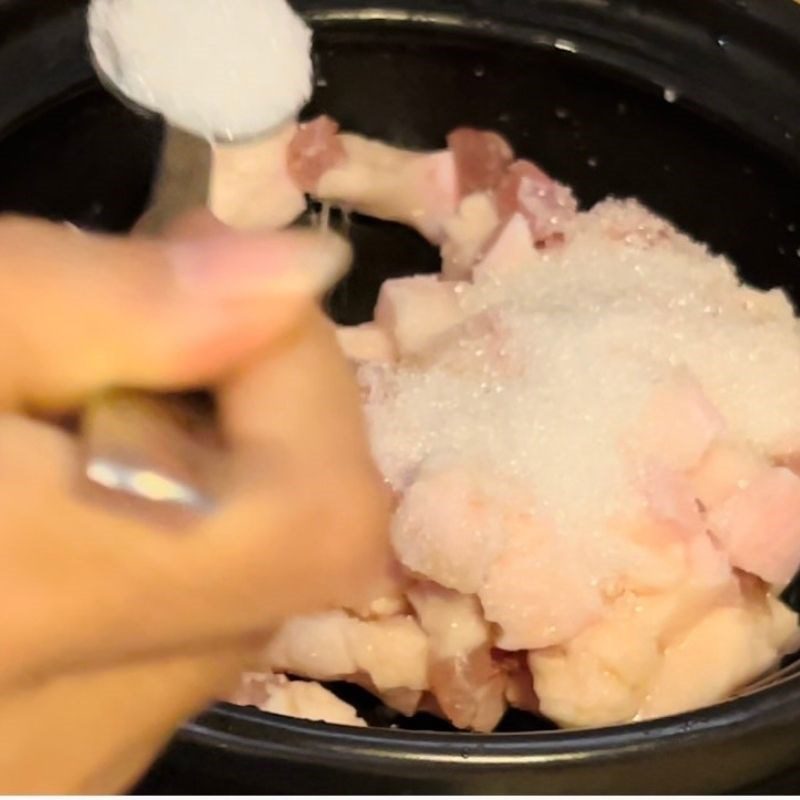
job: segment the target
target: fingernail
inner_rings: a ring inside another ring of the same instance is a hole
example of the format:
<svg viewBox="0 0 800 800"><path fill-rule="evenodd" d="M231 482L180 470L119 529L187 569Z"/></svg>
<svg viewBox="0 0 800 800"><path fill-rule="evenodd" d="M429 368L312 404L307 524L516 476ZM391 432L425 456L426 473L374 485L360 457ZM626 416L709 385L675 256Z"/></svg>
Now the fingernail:
<svg viewBox="0 0 800 800"><path fill-rule="evenodd" d="M221 301L238 301L257 296L282 294L318 296L329 290L347 273L353 253L348 243L338 235L291 231L262 236L234 235L170 244L168 252L179 290L204 300Z"/></svg>

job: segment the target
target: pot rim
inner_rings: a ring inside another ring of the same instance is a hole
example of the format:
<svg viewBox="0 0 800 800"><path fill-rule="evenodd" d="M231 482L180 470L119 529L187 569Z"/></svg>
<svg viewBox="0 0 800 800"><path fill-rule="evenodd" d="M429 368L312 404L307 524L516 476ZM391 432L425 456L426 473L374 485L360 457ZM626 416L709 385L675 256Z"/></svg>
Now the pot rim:
<svg viewBox="0 0 800 800"><path fill-rule="evenodd" d="M415 770L457 763L462 769L536 765L582 761L600 761L630 752L684 748L711 739L718 742L764 728L796 725L800 715L800 675L785 682L740 698L732 699L698 710L648 721L589 729L487 734L390 730L378 728L356 728L295 719L265 713L253 708L242 708L223 703L183 727L177 737L179 743L195 744L251 756L277 756L296 763L321 762L331 765L356 758L365 766L408 768L408 761L413 759Z"/></svg>

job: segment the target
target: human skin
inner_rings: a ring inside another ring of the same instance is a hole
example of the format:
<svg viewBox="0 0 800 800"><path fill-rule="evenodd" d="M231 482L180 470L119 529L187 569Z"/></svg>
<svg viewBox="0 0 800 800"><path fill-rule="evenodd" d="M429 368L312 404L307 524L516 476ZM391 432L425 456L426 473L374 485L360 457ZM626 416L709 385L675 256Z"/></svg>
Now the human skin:
<svg viewBox="0 0 800 800"><path fill-rule="evenodd" d="M182 721L231 688L260 641L286 616L359 600L387 558L388 501L371 459L352 375L316 298L347 267L347 247L326 237L294 233L236 236L206 218L183 220L165 241L88 235L57 224L18 218L0 219L0 519L0 791L7 793L107 793L125 790L138 778ZM216 393L225 440L225 482L214 511L185 530L173 531L91 500L75 489L82 465L80 441L48 420L79 409L86 400L109 385L161 391L211 386Z"/></svg>

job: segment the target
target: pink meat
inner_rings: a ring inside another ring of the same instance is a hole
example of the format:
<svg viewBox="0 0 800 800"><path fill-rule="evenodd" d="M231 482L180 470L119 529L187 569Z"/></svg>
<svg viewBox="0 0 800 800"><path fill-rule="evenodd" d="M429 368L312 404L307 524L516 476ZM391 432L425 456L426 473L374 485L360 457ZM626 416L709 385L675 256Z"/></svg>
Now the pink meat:
<svg viewBox="0 0 800 800"><path fill-rule="evenodd" d="M535 691L533 679L528 663L528 656L527 652L510 653L496 649L492 655L506 675L506 699L510 707L535 714L540 713L540 706L539 699Z"/></svg>
<svg viewBox="0 0 800 800"><path fill-rule="evenodd" d="M487 490L492 478L462 467L449 469L425 471L405 493L392 522L392 540L395 552L403 565L412 572L464 594L474 594L482 585L490 565L505 543L504 511L491 497Z"/></svg>
<svg viewBox="0 0 800 800"><path fill-rule="evenodd" d="M307 193L314 193L323 175L331 169L343 163L347 157L345 150L338 136L340 128L337 122L326 116L320 116L314 120L300 125L288 148L287 159L289 173L297 186Z"/></svg>
<svg viewBox="0 0 800 800"><path fill-rule="evenodd" d="M456 211L459 198L454 155L447 150L430 153L418 153L352 134L341 134L337 123L326 116L301 126L292 140L287 157L287 166L296 186L322 200L365 214L411 226L435 243L441 244L444 224Z"/></svg>
<svg viewBox="0 0 800 800"><path fill-rule="evenodd" d="M495 729L508 709L505 697L506 676L502 669L492 660L490 649L486 647L474 651L463 657L439 661L432 664L430 671L431 691L444 715L458 728L488 733Z"/></svg>
<svg viewBox="0 0 800 800"><path fill-rule="evenodd" d="M678 584L686 576L686 537L677 532L672 524L663 520L648 512L625 520L618 520L609 526L609 541L617 540L627 556L627 564L619 576L602 581L601 589L606 600L613 601L628 590L646 592L660 591Z"/></svg>
<svg viewBox="0 0 800 800"><path fill-rule="evenodd" d="M372 362L377 363L391 363L396 360L396 356L394 344L387 332L374 323L368 323L358 326L339 326L336 331L339 344L348 359L356 363Z"/></svg>
<svg viewBox="0 0 800 800"><path fill-rule="evenodd" d="M514 161L514 153L509 143L497 133L469 128L460 128L453 131L448 137L448 145L455 159L460 196L464 198L474 193L492 190L501 182L507 169Z"/></svg>
<svg viewBox="0 0 800 800"><path fill-rule="evenodd" d="M436 276L430 275L388 280L382 285L375 313L375 321L378 327L387 334L397 352L401 357L421 352L431 345L442 335L462 322L464 315L459 305L456 283L442 281Z"/></svg>
<svg viewBox="0 0 800 800"><path fill-rule="evenodd" d="M399 564L394 559L390 559L384 566L382 570L377 571L371 582L370 590L364 594L357 603L351 603L346 610L351 612L362 620L371 621L392 617L407 616L410 611L409 601L406 597L406 592L411 584L411 580Z"/></svg>
<svg viewBox="0 0 800 800"><path fill-rule="evenodd" d="M375 694L379 696L385 705L405 716L410 717L414 716L419 710L421 702L425 696L425 692L405 689L397 689L383 692L375 690Z"/></svg>
<svg viewBox="0 0 800 800"><path fill-rule="evenodd" d="M496 643L503 649L514 651L545 648L565 642L597 619L601 612L601 599L599 589L591 577L561 545L558 536L546 525L525 514L506 517L508 542L502 552L494 561L479 594L487 620L495 623L502 629Z"/></svg>
<svg viewBox="0 0 800 800"><path fill-rule="evenodd" d="M718 506L734 494L745 488L754 480L771 467L769 461L752 449L744 446L720 442L711 447L702 460L689 476L695 495L706 509ZM790 468L790 464L782 464Z"/></svg>
<svg viewBox="0 0 800 800"><path fill-rule="evenodd" d="M285 676L276 676L269 673L255 673L251 672L242 674L239 684L231 695L225 700L235 705L246 706L252 706L258 708L265 704L269 698L270 690L279 685L289 681Z"/></svg>
<svg viewBox="0 0 800 800"><path fill-rule="evenodd" d="M414 618L400 615L363 622L339 610L289 620L275 632L262 656L266 669L321 681L363 679L382 692L398 689L427 690L428 640Z"/></svg>
<svg viewBox="0 0 800 800"><path fill-rule="evenodd" d="M491 639L489 627L483 616L480 604L475 596L462 594L446 589L431 582L417 582L406 591L421 626L429 638L430 650L433 658L440 660L462 657L489 644Z"/></svg>
<svg viewBox="0 0 800 800"><path fill-rule="evenodd" d="M536 257L536 251L527 219L520 213L515 213L504 227L499 228L492 241L488 244L485 255L475 267L474 271L476 276L489 275L496 279L500 279L531 263Z"/></svg>
<svg viewBox="0 0 800 800"><path fill-rule="evenodd" d="M240 685L231 702L238 705L256 707L265 712L284 716L353 727L365 727L366 723L359 717L354 709L318 683L302 681L291 681L284 676L258 673L246 673L242 678Z"/></svg>
<svg viewBox="0 0 800 800"><path fill-rule="evenodd" d="M774 467L710 511L709 520L711 531L729 555L733 565L778 587L788 584L800 567L800 477L784 467Z"/></svg>
<svg viewBox="0 0 800 800"><path fill-rule="evenodd" d="M639 719L651 719L702 707L730 695L771 669L781 659L784 643L796 641L797 617L774 597L766 596L762 588L759 597L744 603L710 609L706 614L696 615L692 625L665 648L660 667L651 678L646 698L639 712Z"/></svg>
<svg viewBox="0 0 800 800"><path fill-rule="evenodd" d="M490 632L477 599L446 590L430 582L414 586L408 593L420 623L429 638L429 674L431 690L442 713L458 728L489 732L496 727L507 707L505 699L506 674L493 659L490 650Z"/></svg>
<svg viewBox="0 0 800 800"><path fill-rule="evenodd" d="M454 159L449 151L419 153L405 150L352 134L341 134L338 138L346 154L346 159L330 168L321 176L313 193L315 197L370 216L411 226L436 245L442 243L445 223L455 214L458 203L457 181Z"/></svg>
<svg viewBox="0 0 800 800"><path fill-rule="evenodd" d="M496 200L501 220L507 221L517 213L521 213L527 220L535 243L545 243L555 237L562 236L566 228L577 214L577 203L571 191L566 187L556 182L532 162L521 160L511 165L496 190Z"/></svg>
<svg viewBox="0 0 800 800"><path fill-rule="evenodd" d="M465 281L471 279L474 265L483 255L492 241L496 238L500 223L493 195L487 191L473 194L462 200L455 215L447 221L444 228L445 236L441 250L442 260L442 276L448 280Z"/></svg>
<svg viewBox="0 0 800 800"><path fill-rule="evenodd" d="M725 430L725 421L692 376L682 372L657 389L645 410L644 416L634 434L636 449L669 469L684 472L694 469L712 444Z"/></svg>
<svg viewBox="0 0 800 800"><path fill-rule="evenodd" d="M655 517L671 525L678 536L687 539L704 534L705 524L691 482L682 474L663 467L657 461L647 465L642 471L642 487L650 509Z"/></svg>

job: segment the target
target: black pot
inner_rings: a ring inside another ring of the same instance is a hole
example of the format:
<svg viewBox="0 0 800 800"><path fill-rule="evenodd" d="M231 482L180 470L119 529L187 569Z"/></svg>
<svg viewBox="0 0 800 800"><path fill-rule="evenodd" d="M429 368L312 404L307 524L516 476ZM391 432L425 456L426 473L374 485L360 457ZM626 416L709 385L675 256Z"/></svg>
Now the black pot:
<svg viewBox="0 0 800 800"><path fill-rule="evenodd" d="M309 113L324 110L358 131L410 146L438 147L449 129L464 123L494 128L508 135L519 150L574 187L585 205L611 194L637 197L734 260L748 281L763 287L783 285L800 301L800 6L788 0L385 0L297 0L317 25L321 84ZM531 721L507 723L532 730L483 736L421 730L351 730L293 721L222 705L182 730L166 763L196 776L194 790L328 793L719 792L743 787L794 764L800 755L800 679L755 695L694 713L650 723L584 732L539 731ZM85 227L124 231L142 210L152 180L161 134L158 122L135 116L99 89L85 55L82 0L0 0L0 208L69 220ZM344 322L361 321L371 312L379 284L388 276L437 267L435 254L414 234L389 224L357 219L354 231L359 263L353 276L332 299L332 313ZM424 719L408 727L432 727Z"/></svg>

